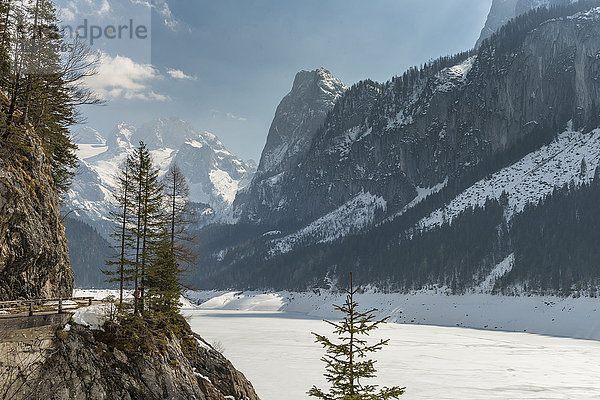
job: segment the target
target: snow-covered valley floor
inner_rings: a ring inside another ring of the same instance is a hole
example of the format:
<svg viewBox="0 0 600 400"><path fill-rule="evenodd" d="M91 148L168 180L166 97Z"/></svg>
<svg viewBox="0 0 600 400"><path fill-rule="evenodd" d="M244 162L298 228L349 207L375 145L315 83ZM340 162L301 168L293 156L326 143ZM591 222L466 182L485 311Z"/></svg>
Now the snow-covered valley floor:
<svg viewBox="0 0 600 400"><path fill-rule="evenodd" d="M460 328L402 324L387 324L374 334L373 338L391 338L390 344L377 355L379 375L377 383L391 385L398 384L408 387L403 399L587 399L598 398L600 369L600 342L520 333L498 332ZM210 342L217 341L221 343L226 357L248 377L263 400L299 400L309 398L305 393L313 384L323 386L323 366L319 359L323 354L321 348L314 342L310 332L329 333L330 327L320 320L284 312L208 310L188 309L184 311L189 318L192 328Z"/></svg>
<svg viewBox="0 0 600 400"><path fill-rule="evenodd" d="M380 315L391 315L391 322L375 333L374 338L391 338L390 344L378 355L379 385L407 385L405 399L599 399L600 387L597 378L600 374L600 299L589 298L527 297L508 297L477 294L462 296L450 296L428 292L408 295L367 292L357 297L361 307L380 309ZM207 292L190 292L184 302L183 311L194 330L210 342L220 342L226 356L250 379L263 400L299 400L308 398L305 393L313 384L325 386L323 378L322 349L314 342L311 332L330 334L330 327L320 319L335 319L340 316L331 311L331 303L341 303L343 296L326 292L317 293ZM100 299L110 291L78 291L77 295L94 295Z"/></svg>

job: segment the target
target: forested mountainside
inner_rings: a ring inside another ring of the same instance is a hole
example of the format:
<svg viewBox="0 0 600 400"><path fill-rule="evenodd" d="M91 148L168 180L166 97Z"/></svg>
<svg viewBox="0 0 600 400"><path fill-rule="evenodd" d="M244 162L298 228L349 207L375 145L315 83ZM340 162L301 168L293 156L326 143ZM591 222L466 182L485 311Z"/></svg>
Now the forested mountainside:
<svg viewBox="0 0 600 400"><path fill-rule="evenodd" d="M543 213L550 195L568 205L576 201L579 191L595 192L594 172L599 162L598 150L600 89L600 1L583 1L563 7L541 8L515 18L475 50L450 57L444 57L381 84L370 81L360 82L343 93L316 132L308 150L271 181L272 189L262 192L264 208L254 214L256 223L241 222L233 226L213 226L199 232L201 267L192 279L203 287L304 288L343 281L347 271L352 269L361 283L371 283L397 291L437 286L459 291L485 286L485 290L569 291L590 286L590 273L579 273L596 265L591 259L578 265L555 264L560 279L543 279L539 268L524 274L526 251L516 243L527 230L513 225Z"/></svg>
<svg viewBox="0 0 600 400"><path fill-rule="evenodd" d="M367 81L356 84L340 98L315 137L307 154L277 178L275 195L266 202L273 205L258 219L272 225L273 229L300 227L342 206L363 192L383 199L388 212L397 212L415 198L417 187L432 187L479 164L493 154L508 150L520 140L529 137L539 131L550 130L557 135L572 118L576 129L590 127L599 83L596 78L599 27L595 18L558 21L540 25L561 12L541 9L536 12L518 18L477 51L437 60L383 84ZM561 10L569 14L579 8L572 6Z"/></svg>
<svg viewBox="0 0 600 400"><path fill-rule="evenodd" d="M103 269L107 269L106 261L113 257L114 251L107 240L102 237L94 228L85 223L78 220L66 217L63 222L65 229L65 235L69 244L69 253L70 261L75 277L74 285L78 288L116 288L115 284L105 283L106 277L102 272Z"/></svg>

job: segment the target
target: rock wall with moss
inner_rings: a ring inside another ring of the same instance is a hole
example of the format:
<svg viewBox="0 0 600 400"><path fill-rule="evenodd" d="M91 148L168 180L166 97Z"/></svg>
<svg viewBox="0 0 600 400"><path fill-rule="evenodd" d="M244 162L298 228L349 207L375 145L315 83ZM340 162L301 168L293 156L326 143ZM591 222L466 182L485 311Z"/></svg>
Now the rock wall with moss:
<svg viewBox="0 0 600 400"><path fill-rule="evenodd" d="M72 295L74 277L69 261L68 247L60 217L58 197L52 177L49 162L44 153L40 139L31 129L23 130L11 134L9 139L0 144L0 300L27 298L67 297Z"/></svg>

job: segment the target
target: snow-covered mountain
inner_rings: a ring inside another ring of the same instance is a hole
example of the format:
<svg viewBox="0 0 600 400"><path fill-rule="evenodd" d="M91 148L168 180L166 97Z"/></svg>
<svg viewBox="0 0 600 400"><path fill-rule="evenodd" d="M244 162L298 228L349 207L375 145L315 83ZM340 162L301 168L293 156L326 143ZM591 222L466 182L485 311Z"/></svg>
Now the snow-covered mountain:
<svg viewBox="0 0 600 400"><path fill-rule="evenodd" d="M521 235L530 234L536 224L523 224L528 217L541 225L549 223L536 207L548 199L561 204L574 204L579 201L576 193L594 193L600 178L595 172L600 161L598 128L600 124L600 0L594 8L583 2L548 10L538 10L511 22L509 29L472 51L432 61L420 69L414 68L384 84L365 80L342 92L316 129L303 131L312 138L303 151L277 167L274 174L257 175L252 185L237 196L235 204L248 212L242 222L253 225L254 232L240 224L239 235L208 229L212 242L201 250L210 276L198 276L198 284L216 287L292 288L302 290L333 279L342 279L348 270L361 271L364 284L374 283L400 291L432 285L463 289L483 285L490 291L510 288L514 285L534 285L539 290L570 290L571 285L586 285L591 267L588 260L579 262L580 274L560 272L575 265L553 265L555 276L570 277L563 281L545 279L541 270L527 270L531 248L522 247ZM277 113L269 137L279 138L280 126L293 133L306 119L288 118L283 126ZM262 160L271 160L279 147L268 140ZM299 115L311 107L300 106L283 114ZM578 234L584 233L568 214L564 217ZM588 203L580 205L582 214L590 211ZM311 96L300 96L297 101L310 101Z"/></svg>
<svg viewBox="0 0 600 400"><path fill-rule="evenodd" d="M483 207L488 200L493 199L499 200L504 194L504 217L509 222L514 215L523 211L526 206L536 204L552 193L556 189L570 184L577 188L583 184L589 184L594 178L595 172L600 164L600 128L586 134L573 131L571 122L565 131L557 136L553 142L528 154L517 162L498 171L474 184L462 192L443 207L434 211L417 224L419 229L430 229L448 223L468 209L474 207Z"/></svg>
<svg viewBox="0 0 600 400"><path fill-rule="evenodd" d="M222 213L230 207L237 191L249 183L256 167L252 162L245 162L228 151L214 134L200 131L188 122L175 118L160 118L137 127L121 122L105 137L88 126L72 134L79 147L78 154L81 161L71 188L67 196L64 207L70 216L86 222L96 228L101 235L106 237L110 231L108 217L111 207L115 173L128 154L143 140L148 146L155 163L163 174L173 162L177 163L188 180L191 201L211 206L204 214Z"/></svg>

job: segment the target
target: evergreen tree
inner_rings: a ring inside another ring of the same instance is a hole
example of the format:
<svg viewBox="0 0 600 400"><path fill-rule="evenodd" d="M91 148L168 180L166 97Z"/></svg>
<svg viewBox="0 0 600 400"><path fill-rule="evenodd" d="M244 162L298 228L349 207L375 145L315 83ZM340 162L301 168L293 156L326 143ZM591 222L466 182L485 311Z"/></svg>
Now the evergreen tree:
<svg viewBox="0 0 600 400"><path fill-rule="evenodd" d="M78 42L64 44L58 24L55 8L50 0L13 0L0 2L0 88L5 96L0 119L1 145L19 146L21 136L27 128L32 127L42 142L44 150L50 162L56 189L62 194L68 190L73 171L77 164L76 149L69 136L69 127L80 121L76 106L84 104L95 104L100 102L90 90L81 85L82 79L95 73L95 66L98 61L98 57L90 57L89 48ZM63 48L70 51L60 53Z"/></svg>
<svg viewBox="0 0 600 400"><path fill-rule="evenodd" d="M334 305L335 309L342 312L345 316L341 322L337 323L325 321L334 327L334 333L339 338L337 343L322 335L313 333L316 337L316 342L321 344L327 353L322 359L326 366L325 376L332 386L328 394L314 386L307 392L311 396L326 400L381 400L397 398L404 393L404 389L398 386L379 388L375 385L361 383L361 379L370 379L376 376L375 361L367 358L369 354L381 350L390 340L380 340L370 345L364 337L386 322L387 318L376 320L375 315L376 309L360 312L354 297L360 289L353 287L352 272L350 278L350 289L344 289L346 296L345 302L342 306Z"/></svg>
<svg viewBox="0 0 600 400"><path fill-rule="evenodd" d="M123 300L122 292L125 285L132 282L134 290L134 314L153 312L171 315L177 313L180 305L179 299L184 289L181 279L183 272L180 263L191 260L191 253L184 245L184 240L189 240L185 233L185 226L188 222L184 216L186 209L188 188L185 179L177 167L173 165L160 183L158 177L159 171L153 164L152 158L145 144L142 141L122 166L118 176L118 189L115 198L120 208L111 215L116 228L113 236L118 244L119 256L106 264L117 267L113 270L103 271L109 278L109 282L120 282L120 304ZM168 212L162 212L164 207Z"/></svg>
<svg viewBox="0 0 600 400"><path fill-rule="evenodd" d="M140 142L139 146L134 150L129 167L131 171L131 176L133 189L134 217L134 224L133 231L135 238L134 287L134 312L137 313L143 309L143 301L146 276L146 268L152 257L153 253L159 245L161 224L165 221L162 212L162 186L159 182L158 177L159 171L154 165L149 151L145 143Z"/></svg>
<svg viewBox="0 0 600 400"><path fill-rule="evenodd" d="M144 285L147 291L146 297L151 311L167 314L176 314L180 306L179 299L183 293L184 287L181 278L184 272L181 267L182 263L194 261L194 255L187 245L192 239L186 232L186 228L189 222L186 217L189 191L185 177L174 163L169 169L162 180L163 202L166 210L160 223L157 245L147 268L146 279Z"/></svg>
<svg viewBox="0 0 600 400"><path fill-rule="evenodd" d="M122 308L123 300L123 293L125 285L133 281L134 277L134 263L130 256L134 245L134 236L131 231L132 221L132 213L134 206L132 199L134 195L130 170L129 168L133 161L129 156L117 174L117 185L115 199L120 209L111 212L111 218L115 227L112 237L117 245L112 247L117 250L117 259L105 262L109 266L116 266L116 270L103 270L102 272L108 277L107 282L119 282L119 304Z"/></svg>
<svg viewBox="0 0 600 400"><path fill-rule="evenodd" d="M176 258L171 246L170 233L166 226L161 230L160 240L156 250L154 258L148 267L145 282L147 290L146 297L150 311L166 314L177 314L180 306L179 299L183 292L183 286L181 281L182 271Z"/></svg>
<svg viewBox="0 0 600 400"><path fill-rule="evenodd" d="M162 183L164 188L166 215L170 237L170 248L177 261L181 263L192 263L196 258L195 253L191 250L190 245L195 240L188 234L186 229L190 222L188 215L189 194L189 190L186 179L182 172L176 164L172 164L163 178Z"/></svg>

